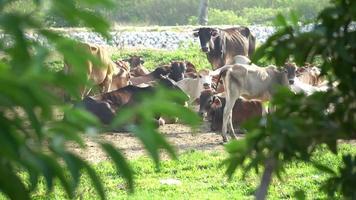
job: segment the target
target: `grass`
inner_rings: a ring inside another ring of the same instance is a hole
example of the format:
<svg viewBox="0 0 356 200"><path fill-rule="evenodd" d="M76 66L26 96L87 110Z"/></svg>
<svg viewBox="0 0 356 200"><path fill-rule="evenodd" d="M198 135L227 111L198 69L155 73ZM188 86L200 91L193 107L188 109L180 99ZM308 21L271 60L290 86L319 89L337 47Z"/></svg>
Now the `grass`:
<svg viewBox="0 0 356 200"><path fill-rule="evenodd" d="M151 71L152 71L158 66L169 63L174 60L186 60L191 62L195 65L198 70L206 68L208 69L212 69L210 64L207 60L206 56L203 52L202 53L198 44L187 44L185 45L181 45L178 49L173 51L156 49L123 49L111 48L107 50L113 55L111 56L112 60L121 60L127 58L131 55L138 55L143 57L145 61L144 66ZM55 71L59 71L63 69L63 58L59 54L53 53L46 61L48 67Z"/></svg>
<svg viewBox="0 0 356 200"><path fill-rule="evenodd" d="M126 189L124 181L116 171L115 166L107 162L102 162L94 166L104 182L104 187L106 191L108 199L202 199L252 199L255 189L259 182L259 177L255 172L251 172L243 179L241 170L237 170L232 179L228 180L224 173L225 167L220 165L227 155L223 152L214 152L210 153L199 151L189 151L180 155L179 160L166 160L162 162L158 172L152 161L146 157L140 157L130 161L135 173L135 193L129 194ZM301 190L305 191L306 199L327 199L326 195L318 188L328 176L308 163L300 162L291 162L286 165L286 171L282 173L283 180L274 177L273 182L269 189L269 194L268 199L295 199L295 192ZM325 147L319 148L313 157L314 160L337 169L341 162L341 155L346 153L351 154L356 154L356 146L351 144L343 144L339 146L339 155L335 155L331 153ZM61 187L54 187L53 193L48 194L45 189L45 184L42 179L38 188L32 195L33 199L67 199L66 195ZM99 199L87 176L83 176L77 194L77 198L82 199ZM182 184L174 185L169 185L161 184L160 181L165 179L174 179L179 180ZM4 197L0 195L0 199L4 199Z"/></svg>

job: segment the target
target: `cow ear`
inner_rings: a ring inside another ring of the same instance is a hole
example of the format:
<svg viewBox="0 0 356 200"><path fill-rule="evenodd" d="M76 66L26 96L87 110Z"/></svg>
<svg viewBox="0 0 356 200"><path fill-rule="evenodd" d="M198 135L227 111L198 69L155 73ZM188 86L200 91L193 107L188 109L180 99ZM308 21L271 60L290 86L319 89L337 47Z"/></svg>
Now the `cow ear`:
<svg viewBox="0 0 356 200"><path fill-rule="evenodd" d="M199 32L194 32L193 35L195 37L199 37Z"/></svg>

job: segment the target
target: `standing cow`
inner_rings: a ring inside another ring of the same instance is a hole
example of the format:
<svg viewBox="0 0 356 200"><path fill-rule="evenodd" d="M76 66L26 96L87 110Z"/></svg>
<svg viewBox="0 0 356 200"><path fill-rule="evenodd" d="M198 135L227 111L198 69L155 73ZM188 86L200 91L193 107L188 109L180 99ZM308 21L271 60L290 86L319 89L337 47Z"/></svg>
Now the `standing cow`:
<svg viewBox="0 0 356 200"><path fill-rule="evenodd" d="M240 64L233 65L227 65L219 69L222 77L223 83L225 87L226 97L226 105L224 109L223 118L222 133L223 141L226 142L227 140L226 134L228 126L229 125L231 135L234 139L235 137L232 121L232 111L236 100L241 96L247 99L257 99L262 101L266 101L271 99L275 92L277 86L284 86L289 87L289 83L293 78L292 76L288 76L288 70L279 70L273 66L269 66L264 68L251 64L252 65Z"/></svg>
<svg viewBox="0 0 356 200"><path fill-rule="evenodd" d="M254 53L255 49L255 38L247 27L237 27L233 28L223 29L205 27L203 28L195 29L194 36L199 37L201 46L201 50L206 53L208 61L210 62L214 69L219 68L227 64L231 64L234 62L233 59L236 55L250 56Z"/></svg>

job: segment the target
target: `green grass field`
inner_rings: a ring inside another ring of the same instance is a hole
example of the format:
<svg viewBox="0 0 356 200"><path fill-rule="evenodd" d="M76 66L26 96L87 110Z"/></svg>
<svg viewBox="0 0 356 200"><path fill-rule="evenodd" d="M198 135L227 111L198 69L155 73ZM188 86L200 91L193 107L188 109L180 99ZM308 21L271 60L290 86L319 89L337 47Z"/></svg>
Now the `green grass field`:
<svg viewBox="0 0 356 200"><path fill-rule="evenodd" d="M93 165L103 180L108 199L218 199L253 199L254 190L259 182L259 176L254 172L249 173L244 180L241 169L237 171L230 181L224 174L225 167L220 165L227 155L223 152L218 152L208 153L200 151L190 151L184 153L179 156L179 160L168 160L162 161L159 172L156 168L152 161L146 157L140 157L130 161L135 173L135 192L131 194L128 193L124 181L116 171L115 166L107 162L103 162ZM268 199L295 199L295 192L301 190L305 190L306 194L306 199L327 199L326 195L320 190L320 185L328 176L311 165L311 164L300 162L294 162L286 164L286 171L282 174L283 180L274 177L269 193ZM325 148L319 148L312 159L335 169L341 164L341 153L356 154L356 146L349 144L340 144L340 155L335 155L331 153ZM42 180L38 188L32 195L33 199L68 199L61 186L57 182L52 194L46 193L44 181ZM83 176L76 197L78 199L99 199L87 176ZM161 181L167 179L175 179L180 181L180 184L172 185L162 184ZM1 194L0 199L5 199Z"/></svg>

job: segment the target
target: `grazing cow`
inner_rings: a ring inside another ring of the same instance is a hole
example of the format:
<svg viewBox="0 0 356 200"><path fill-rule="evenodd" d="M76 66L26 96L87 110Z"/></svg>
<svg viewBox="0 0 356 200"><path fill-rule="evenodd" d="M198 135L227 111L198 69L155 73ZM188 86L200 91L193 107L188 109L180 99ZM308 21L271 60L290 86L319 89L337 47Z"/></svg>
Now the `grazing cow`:
<svg viewBox="0 0 356 200"><path fill-rule="evenodd" d="M232 111L236 100L241 96L247 99L257 99L263 101L270 100L275 92L276 86L284 86L289 87L289 83L287 75L287 70L278 70L275 66L270 66L263 68L259 67L255 65L236 64L234 65L227 65L215 71L219 71L225 87L226 97L226 105L224 109L223 118L222 133L223 141L226 143L227 139L226 135L228 123L231 131L230 133L233 138L236 138L233 127L232 120Z"/></svg>
<svg viewBox="0 0 356 200"><path fill-rule="evenodd" d="M123 60L129 62L129 63L131 67L131 72L130 70L131 76L137 77L140 76L142 76L150 73L149 72L144 66L143 67L144 61L141 56L132 55L129 59L128 59Z"/></svg>
<svg viewBox="0 0 356 200"><path fill-rule="evenodd" d="M204 85L208 85L210 87L212 81L210 75L203 75L203 73L199 74L198 74L197 78L186 78L177 82L177 85L186 93L190 96L190 102L194 102L198 97L199 99L200 92L204 90Z"/></svg>
<svg viewBox="0 0 356 200"><path fill-rule="evenodd" d="M111 88L110 86L110 91L116 90L120 88L124 87L130 84L130 67L128 63L124 61L115 61L115 63L118 69L118 73L117 74L113 76L112 81Z"/></svg>
<svg viewBox="0 0 356 200"><path fill-rule="evenodd" d="M100 62L100 66L90 60L86 61L87 73L87 78L95 84L93 85L99 85L101 89L101 92L106 92L110 91L113 76L117 74L117 69L114 62L112 61L104 48L100 46L92 44L82 44L82 48L83 47ZM81 98L88 95L92 88L87 88L83 87L83 88L80 92ZM64 67L64 71L66 74L71 73L72 67L65 61Z"/></svg>
<svg viewBox="0 0 356 200"><path fill-rule="evenodd" d="M137 103L145 96L142 95L156 92L156 87L150 86L144 87L140 87L132 85L127 86L117 90L90 97L85 98L82 102L86 110L87 110L96 116L100 119L102 123L107 124L111 123L115 114L119 113L120 109L131 106ZM168 78L164 77L160 77L158 80L158 84L174 90L180 93L184 97L184 101L180 102L174 102L183 105L188 100L188 96L178 87L174 81ZM157 124L162 124L162 120L158 120L159 117L157 115Z"/></svg>
<svg viewBox="0 0 356 200"><path fill-rule="evenodd" d="M194 36L199 37L201 46L201 50L207 54L207 58L213 67L213 69L219 68L227 64L233 63L233 57L237 55L251 56L255 50L255 38L247 27L240 27L224 29L212 28L205 27L194 30Z"/></svg>

